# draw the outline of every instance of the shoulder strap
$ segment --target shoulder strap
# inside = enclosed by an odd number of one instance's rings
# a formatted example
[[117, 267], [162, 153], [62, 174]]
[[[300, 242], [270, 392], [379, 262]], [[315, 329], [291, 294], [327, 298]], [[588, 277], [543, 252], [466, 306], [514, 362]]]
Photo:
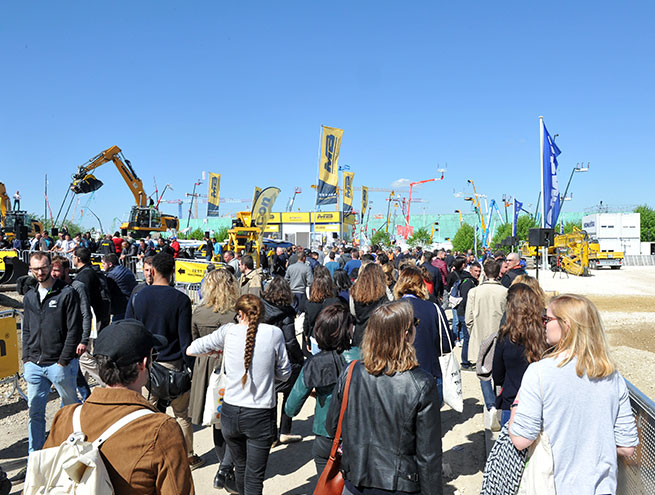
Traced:
[[[94, 448], [99, 448], [106, 440], [123, 427], [135, 420], [145, 415], [154, 414], [154, 411], [145, 408], [141, 408], [126, 415], [117, 421], [104, 431], [93, 443]], [[73, 413], [73, 432], [82, 432], [80, 419], [82, 407], [81, 403], [75, 409]]]
[[[444, 317], [440, 309], [436, 303], [434, 303], [437, 312], [438, 318], [438, 323], [439, 323], [438, 327], [440, 346], [440, 352], [442, 356], [444, 354], [443, 347], [443, 338], [444, 328], [447, 327], [447, 323], [444, 321]], [[451, 351], [451, 353], [453, 348], [452, 343], [450, 336], [450, 332], [446, 331], [446, 333]]]
[[347, 406], [349, 393], [349, 389], [354, 368], [358, 360], [354, 360], [349, 367], [344, 389], [344, 393], [341, 405], [340, 414], [339, 418], [336, 432], [332, 447], [330, 454], [330, 458], [334, 460], [340, 442], [342, 430], [342, 423], [345, 412]]

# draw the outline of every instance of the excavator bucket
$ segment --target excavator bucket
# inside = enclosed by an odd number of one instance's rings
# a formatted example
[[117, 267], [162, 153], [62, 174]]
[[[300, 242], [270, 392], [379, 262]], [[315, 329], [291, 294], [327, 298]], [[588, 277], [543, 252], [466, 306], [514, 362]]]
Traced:
[[82, 178], [74, 180], [70, 187], [73, 192], [77, 194], [84, 194], [92, 192], [98, 190], [103, 184], [103, 182], [99, 180], [92, 175], [88, 174]]
[[22, 261], [18, 258], [10, 257], [6, 257], [4, 260], [5, 265], [5, 269], [4, 273], [0, 279], [0, 285], [9, 284], [15, 284], [18, 278], [24, 276], [28, 274], [28, 265]]

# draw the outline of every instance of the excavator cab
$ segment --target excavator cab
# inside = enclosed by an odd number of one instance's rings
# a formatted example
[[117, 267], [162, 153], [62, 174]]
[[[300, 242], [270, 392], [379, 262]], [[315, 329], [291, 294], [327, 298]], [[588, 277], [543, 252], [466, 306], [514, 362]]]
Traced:
[[153, 207], [148, 207], [132, 206], [129, 219], [129, 229], [134, 230], [145, 230], [149, 231], [161, 229], [161, 215], [159, 211]]

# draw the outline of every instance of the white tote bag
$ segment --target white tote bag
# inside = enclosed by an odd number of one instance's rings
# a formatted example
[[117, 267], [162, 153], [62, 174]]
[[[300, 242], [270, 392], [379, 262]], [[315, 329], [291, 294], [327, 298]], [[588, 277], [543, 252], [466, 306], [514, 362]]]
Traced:
[[224, 370], [225, 355], [223, 357], [219, 373], [213, 372], [210, 377], [207, 389], [203, 413], [202, 422], [202, 426], [220, 425], [220, 417], [225, 393], [226, 381]]
[[[452, 351], [453, 347], [448, 328], [442, 313], [439, 308], [435, 305], [438, 316], [439, 325], [438, 326], [441, 356], [439, 358], [439, 362], [442, 374], [443, 392], [443, 396], [444, 402], [454, 410], [461, 413], [463, 410], [463, 397], [460, 364]], [[451, 351], [444, 355], [443, 349], [443, 337], [444, 329], [447, 336]]]

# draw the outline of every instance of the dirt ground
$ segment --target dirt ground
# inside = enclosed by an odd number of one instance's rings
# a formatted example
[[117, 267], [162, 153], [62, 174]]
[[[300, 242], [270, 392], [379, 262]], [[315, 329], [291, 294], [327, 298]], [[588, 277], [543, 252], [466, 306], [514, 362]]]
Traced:
[[[622, 374], [648, 397], [655, 398], [655, 380], [650, 372], [655, 366], [655, 267], [624, 267], [620, 270], [607, 270], [593, 271], [591, 277], [583, 278], [540, 272], [539, 277], [544, 290], [556, 293], [577, 293], [587, 295], [599, 308], [606, 328], [613, 355]], [[446, 406], [442, 410], [442, 432], [443, 440], [445, 495], [465, 495], [479, 493], [485, 458], [485, 447], [480, 386], [474, 372], [463, 372], [464, 410], [460, 415]], [[312, 493], [316, 475], [311, 453], [312, 440], [311, 425], [314, 404], [310, 398], [294, 423], [293, 432], [303, 435], [303, 442], [274, 448], [269, 459], [265, 492], [271, 494], [297, 495]], [[25, 401], [15, 395], [0, 401], [0, 416], [2, 436], [0, 440], [0, 464], [12, 476], [25, 464], [27, 450], [27, 409]], [[212, 492], [212, 480], [217, 468], [217, 460], [212, 448], [211, 429], [199, 428], [194, 439], [196, 452], [207, 461], [207, 465], [193, 472], [197, 493]], [[52, 392], [47, 411], [49, 423], [56, 412], [59, 402], [56, 394]], [[11, 386], [0, 384], [0, 394], [7, 394]], [[21, 485], [15, 485], [13, 493], [20, 493]]]

